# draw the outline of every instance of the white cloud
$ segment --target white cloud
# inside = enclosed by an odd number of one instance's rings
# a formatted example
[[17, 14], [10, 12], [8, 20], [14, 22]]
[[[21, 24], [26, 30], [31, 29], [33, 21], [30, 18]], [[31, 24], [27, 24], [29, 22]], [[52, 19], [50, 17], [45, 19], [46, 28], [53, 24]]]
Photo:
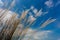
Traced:
[[40, 31], [33, 34], [32, 33], [28, 33], [32, 31], [33, 32], [35, 30], [29, 29], [30, 31], [29, 30], [23, 40], [29, 40], [27, 39], [34, 40], [46, 40], [44, 39], [48, 38], [48, 34], [52, 32], [53, 31], [47, 30], [49, 31]]
[[46, 4], [49, 8], [54, 6], [53, 3], [53, 1], [51, 0], [49, 0], [45, 2], [45, 6]]

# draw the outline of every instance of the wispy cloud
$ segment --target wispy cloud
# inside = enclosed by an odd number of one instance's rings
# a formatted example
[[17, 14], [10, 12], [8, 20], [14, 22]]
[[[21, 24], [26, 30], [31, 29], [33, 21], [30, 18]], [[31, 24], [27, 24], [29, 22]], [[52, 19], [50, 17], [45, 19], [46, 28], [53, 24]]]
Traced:
[[29, 29], [31, 31], [28, 31], [24, 39], [22, 40], [46, 40], [44, 39], [48, 38], [48, 34], [52, 32], [48, 30], [49, 31], [41, 31], [37, 32], [32, 35], [31, 33], [28, 33], [32, 31], [33, 32], [35, 30]]
[[52, 0], [49, 0], [45, 2], [45, 5], [50, 8], [51, 7], [55, 6], [54, 5], [54, 4]]

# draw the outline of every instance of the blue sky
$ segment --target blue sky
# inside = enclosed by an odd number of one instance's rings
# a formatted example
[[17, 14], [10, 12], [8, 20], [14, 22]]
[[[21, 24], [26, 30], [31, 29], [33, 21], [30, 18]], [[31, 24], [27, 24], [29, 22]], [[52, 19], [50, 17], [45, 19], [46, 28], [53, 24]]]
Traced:
[[[44, 15], [45, 12], [49, 12], [43, 16], [36, 18], [38, 19], [34, 22], [37, 22], [31, 27], [34, 29], [35, 29], [41, 25], [38, 24], [40, 24], [42, 20], [43, 22], [47, 20], [47, 19], [51, 17], [56, 19], [57, 20], [52, 23], [41, 29], [41, 30], [45, 30], [41, 32], [43, 32], [48, 30], [52, 31], [47, 33], [50, 33], [46, 35], [48, 35], [48, 38], [45, 38], [46, 39], [44, 40], [55, 40], [60, 40], [60, 0], [16, 0], [15, 5], [11, 10], [14, 11], [18, 8], [18, 9], [17, 13], [20, 14], [21, 12], [23, 10], [31, 8], [31, 6], [32, 6], [39, 11], [41, 8]], [[9, 0], [6, 1], [8, 3], [9, 1], [9, 3], [10, 5], [10, 3], [12, 0], [11, 1]], [[5, 0], [4, 0], [2, 0], [4, 4]], [[43, 37], [43, 39], [39, 39], [42, 40], [43, 40], [45, 39]], [[1, 6], [2, 6], [2, 5], [1, 4]], [[19, 12], [20, 10], [20, 13]], [[34, 13], [33, 14], [34, 16]], [[8, 5], [8, 6], [9, 6], [9, 5]]]

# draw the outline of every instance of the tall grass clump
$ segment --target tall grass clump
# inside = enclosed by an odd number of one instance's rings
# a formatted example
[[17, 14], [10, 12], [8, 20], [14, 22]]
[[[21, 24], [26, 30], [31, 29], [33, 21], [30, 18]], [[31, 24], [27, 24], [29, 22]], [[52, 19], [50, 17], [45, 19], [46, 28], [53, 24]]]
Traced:
[[[10, 11], [11, 7], [12, 9], [15, 4], [15, 0], [13, 0], [8, 8], [4, 9], [0, 9], [0, 40], [23, 40], [23, 39], [30, 28], [32, 24], [33, 25], [37, 19], [37, 17], [42, 15], [41, 10], [40, 11], [36, 11], [35, 14], [35, 19], [32, 15], [28, 16], [28, 19], [27, 16], [29, 14], [30, 10], [34, 11], [34, 9], [32, 8], [25, 10], [21, 13], [20, 17], [18, 17], [19, 15], [17, 13]], [[49, 18], [38, 27], [40, 28], [38, 28], [34, 31], [29, 32], [31, 33], [31, 35], [32, 37], [34, 33], [35, 33], [40, 29], [45, 27], [49, 24], [55, 21], [57, 19], [52, 19], [51, 17]], [[3, 3], [5, 4], [4, 7], [5, 7], [9, 4], [7, 3]], [[30, 38], [27, 39], [30, 40]]]

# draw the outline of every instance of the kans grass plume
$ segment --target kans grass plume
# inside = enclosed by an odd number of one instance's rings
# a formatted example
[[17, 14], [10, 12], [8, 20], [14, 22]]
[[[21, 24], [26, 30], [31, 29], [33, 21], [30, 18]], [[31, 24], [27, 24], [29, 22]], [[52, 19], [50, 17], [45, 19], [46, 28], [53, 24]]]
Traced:
[[[26, 18], [27, 14], [31, 11], [29, 10], [32, 10], [32, 8], [26, 10], [22, 12], [20, 17], [18, 19], [18, 14], [17, 14], [14, 12], [10, 11], [11, 7], [12, 9], [15, 4], [15, 0], [13, 0], [9, 7], [5, 9], [0, 9], [0, 40], [23, 40], [23, 39], [28, 31], [29, 28], [30, 30], [30, 26], [34, 24], [36, 20], [36, 18], [34, 18], [40, 16], [38, 15], [39, 13], [41, 17], [41, 15], [43, 15], [42, 11], [40, 10], [41, 11], [37, 11], [37, 9], [34, 9], [38, 12], [36, 12], [33, 10], [35, 12], [35, 17], [31, 16], [33, 15], [28, 16], [28, 18]], [[57, 19], [52, 19], [51, 18], [47, 19], [44, 23], [43, 21], [43, 25], [42, 23], [41, 25], [38, 29], [37, 27], [37, 30], [33, 31], [34, 32], [30, 32], [32, 37], [35, 32], [38, 32], [36, 31], [40, 29], [45, 27], [49, 24], [55, 21]], [[8, 3], [5, 3], [4, 7], [5, 6], [6, 7]], [[30, 38], [27, 39], [30, 40]], [[24, 24], [29, 24], [27, 25]], [[23, 22], [22, 23], [22, 21], [23, 21]]]

